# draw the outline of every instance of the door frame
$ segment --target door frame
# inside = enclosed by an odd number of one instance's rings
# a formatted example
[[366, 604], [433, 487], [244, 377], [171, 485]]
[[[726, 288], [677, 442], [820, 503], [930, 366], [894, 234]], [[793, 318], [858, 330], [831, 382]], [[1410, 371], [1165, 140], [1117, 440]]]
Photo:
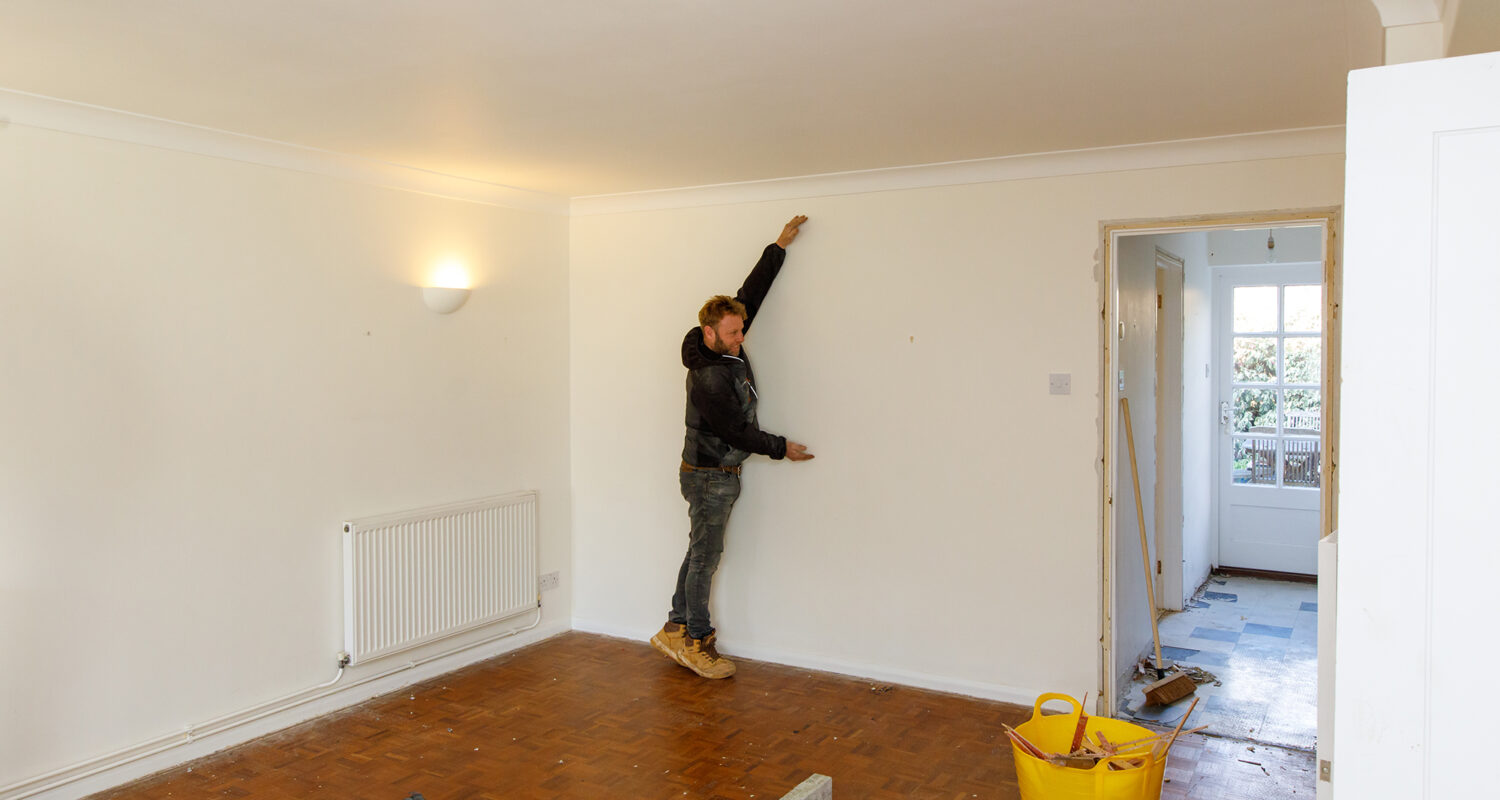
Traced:
[[1322, 486], [1320, 540], [1337, 529], [1340, 336], [1341, 264], [1338, 255], [1341, 242], [1342, 210], [1338, 206], [1325, 208], [1109, 222], [1100, 222], [1101, 260], [1099, 340], [1102, 354], [1099, 370], [1100, 495], [1099, 546], [1100, 589], [1098, 686], [1095, 713], [1112, 717], [1116, 712], [1116, 694], [1123, 671], [1115, 668], [1114, 565], [1120, 541], [1115, 511], [1116, 475], [1123, 455], [1115, 444], [1119, 433], [1118, 343], [1120, 326], [1118, 289], [1118, 239], [1123, 236], [1179, 233], [1232, 228], [1272, 228], [1296, 224], [1321, 223], [1323, 230], [1325, 349], [1321, 378], [1326, 416], [1321, 438], [1324, 458], [1320, 468]]

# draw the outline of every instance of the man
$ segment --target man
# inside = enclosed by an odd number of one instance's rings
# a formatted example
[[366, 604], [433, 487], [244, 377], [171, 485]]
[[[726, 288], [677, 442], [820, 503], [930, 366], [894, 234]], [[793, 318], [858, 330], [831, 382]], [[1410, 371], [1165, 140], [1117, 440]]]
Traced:
[[745, 334], [785, 260], [785, 249], [796, 237], [807, 217], [800, 215], [787, 222], [776, 242], [767, 246], [735, 298], [719, 295], [710, 299], [699, 312], [700, 326], [689, 331], [681, 347], [682, 362], [687, 369], [686, 435], [680, 470], [681, 493], [689, 503], [690, 530], [688, 550], [680, 569], [668, 621], [650, 641], [658, 650], [705, 678], [727, 678], [735, 673], [735, 664], [717, 653], [708, 607], [712, 579], [722, 554], [725, 530], [732, 506], [739, 495], [741, 464], [752, 452], [798, 462], [812, 459], [805, 446], [759, 429], [756, 412], [758, 400], [748, 356], [741, 350]]

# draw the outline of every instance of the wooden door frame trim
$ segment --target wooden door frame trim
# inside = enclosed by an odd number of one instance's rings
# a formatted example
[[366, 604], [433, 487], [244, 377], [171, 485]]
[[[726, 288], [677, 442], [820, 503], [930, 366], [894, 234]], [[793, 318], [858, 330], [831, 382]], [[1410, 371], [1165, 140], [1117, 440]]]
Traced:
[[1118, 434], [1117, 336], [1118, 324], [1116, 239], [1126, 235], [1166, 234], [1244, 227], [1275, 227], [1301, 223], [1320, 223], [1323, 230], [1324, 317], [1325, 321], [1322, 383], [1324, 415], [1320, 445], [1324, 455], [1320, 470], [1322, 485], [1320, 504], [1320, 539], [1337, 530], [1339, 396], [1338, 391], [1340, 373], [1342, 268], [1339, 257], [1342, 235], [1342, 205], [1322, 208], [1100, 222], [1099, 336], [1101, 357], [1099, 365], [1100, 509], [1098, 557], [1100, 570], [1098, 695], [1095, 713], [1111, 716], [1116, 712], [1116, 680], [1111, 663], [1114, 638], [1112, 565], [1116, 548], [1114, 524], [1114, 473], [1118, 460], [1114, 441]]

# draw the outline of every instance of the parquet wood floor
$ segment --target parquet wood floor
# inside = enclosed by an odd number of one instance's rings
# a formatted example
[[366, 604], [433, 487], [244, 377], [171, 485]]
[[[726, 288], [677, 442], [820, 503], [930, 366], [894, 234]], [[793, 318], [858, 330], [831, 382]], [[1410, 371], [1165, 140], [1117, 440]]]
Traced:
[[[1019, 797], [1010, 748], [999, 723], [1018, 724], [1030, 714], [1028, 708], [741, 659], [737, 676], [723, 681], [705, 681], [661, 656], [647, 644], [575, 631], [96, 796], [121, 800], [204, 798], [315, 798], [403, 800], [418, 792], [427, 800], [534, 800], [687, 797], [696, 800], [775, 800], [814, 772], [832, 775], [836, 799], [908, 798], [1014, 800]], [[1173, 749], [1163, 800], [1272, 800], [1313, 797], [1312, 755], [1190, 736]]]

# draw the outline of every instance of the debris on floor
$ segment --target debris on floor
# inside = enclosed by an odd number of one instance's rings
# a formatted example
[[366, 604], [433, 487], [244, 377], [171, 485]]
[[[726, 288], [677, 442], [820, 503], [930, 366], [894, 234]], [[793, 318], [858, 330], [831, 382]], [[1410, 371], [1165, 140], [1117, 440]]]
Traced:
[[1193, 666], [1183, 667], [1178, 667], [1185, 673], [1197, 684], [1201, 685], [1210, 683], [1215, 686], [1222, 686], [1222, 682], [1212, 673], [1200, 667]]
[[[1194, 722], [1209, 724], [1217, 736], [1257, 744], [1270, 744], [1308, 752], [1316, 745], [1318, 639], [1316, 584], [1252, 577], [1215, 575], [1196, 595], [1209, 607], [1193, 607], [1164, 614], [1158, 621], [1164, 667], [1183, 670], [1196, 686], [1196, 695], [1213, 702], [1206, 708], [1202, 702]], [[1155, 680], [1154, 659], [1142, 649], [1120, 665], [1122, 675], [1113, 688], [1117, 696], [1112, 707], [1121, 718], [1155, 725], [1174, 724], [1186, 706], [1181, 700], [1165, 705], [1143, 703], [1141, 690]], [[1234, 597], [1236, 602], [1206, 598], [1204, 590]], [[1239, 753], [1247, 759], [1262, 760], [1240, 746]]]
[[[1215, 686], [1222, 686], [1222, 683], [1215, 674], [1196, 666], [1185, 666], [1174, 662], [1168, 661], [1163, 664], [1164, 669], [1179, 671], [1187, 675], [1198, 685], [1211, 684]], [[1138, 677], [1149, 677], [1155, 674], [1155, 665], [1150, 657], [1146, 656], [1140, 659], [1136, 667], [1136, 673]]]

